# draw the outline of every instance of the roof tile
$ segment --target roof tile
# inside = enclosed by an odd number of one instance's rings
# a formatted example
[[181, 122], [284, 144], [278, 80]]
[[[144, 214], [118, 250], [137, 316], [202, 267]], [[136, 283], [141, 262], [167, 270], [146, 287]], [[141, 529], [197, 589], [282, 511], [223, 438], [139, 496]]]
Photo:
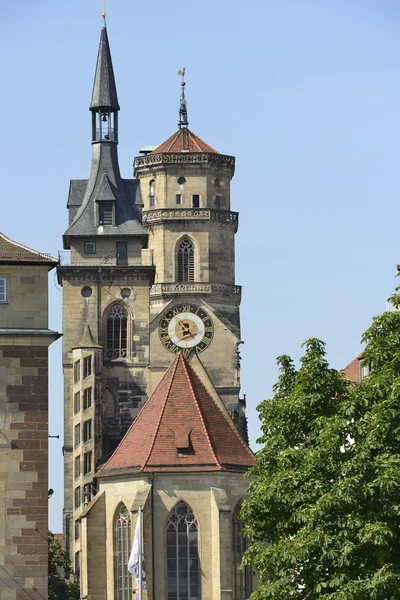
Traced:
[[166, 153], [189, 152], [200, 152], [217, 153], [217, 151], [202, 140], [190, 130], [186, 128], [181, 128], [151, 152], [151, 154]]
[[10, 239], [0, 232], [0, 263], [5, 264], [12, 264], [16, 263], [25, 264], [27, 263], [32, 264], [46, 264], [55, 266], [58, 262], [56, 258], [51, 257], [50, 255], [39, 252]]
[[254, 456], [231, 422], [217, 405], [193, 369], [180, 353], [172, 363], [159, 384], [140, 412], [111, 458], [99, 471], [97, 476], [103, 476], [142, 471], [150, 472], [165, 471], [177, 471], [244, 470], [256, 463]]

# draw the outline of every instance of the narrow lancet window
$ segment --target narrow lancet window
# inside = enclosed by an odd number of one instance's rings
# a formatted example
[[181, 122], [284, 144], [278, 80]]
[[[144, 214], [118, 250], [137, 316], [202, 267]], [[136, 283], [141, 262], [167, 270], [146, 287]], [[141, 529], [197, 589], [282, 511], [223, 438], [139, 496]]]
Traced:
[[167, 527], [167, 578], [168, 600], [200, 600], [200, 592], [198, 542], [198, 526], [196, 518], [188, 505], [183, 502], [179, 502], [171, 513], [168, 520]]
[[114, 305], [109, 310], [107, 314], [106, 325], [106, 354], [108, 359], [125, 359], [127, 356], [127, 311], [122, 305]]
[[177, 280], [181, 282], [194, 282], [194, 249], [193, 242], [189, 238], [185, 238], [180, 241], [178, 248], [177, 265], [178, 266], [177, 273]]

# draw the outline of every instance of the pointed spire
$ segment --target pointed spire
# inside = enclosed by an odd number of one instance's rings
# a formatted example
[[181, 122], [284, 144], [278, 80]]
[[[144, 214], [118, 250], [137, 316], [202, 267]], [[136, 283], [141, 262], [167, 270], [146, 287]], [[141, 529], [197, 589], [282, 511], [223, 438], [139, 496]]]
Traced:
[[181, 94], [180, 101], [179, 118], [178, 125], [181, 130], [182, 127], [187, 129], [188, 125], [188, 121], [187, 106], [185, 95], [185, 89], [186, 83], [184, 80], [185, 72], [185, 68], [178, 71], [178, 75], [182, 76], [181, 87]]
[[118, 101], [112, 62], [105, 20], [105, 13], [103, 13], [103, 25], [101, 34], [97, 62], [91, 102], [90, 110], [95, 111], [101, 108], [117, 111], [120, 109]]

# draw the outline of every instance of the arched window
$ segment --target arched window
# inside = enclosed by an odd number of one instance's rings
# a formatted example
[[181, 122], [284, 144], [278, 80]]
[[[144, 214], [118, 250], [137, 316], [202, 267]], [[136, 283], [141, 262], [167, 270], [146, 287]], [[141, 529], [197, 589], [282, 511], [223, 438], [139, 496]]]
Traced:
[[189, 238], [185, 237], [180, 242], [178, 247], [177, 260], [177, 281], [184, 282], [194, 282], [194, 249], [193, 242]]
[[129, 513], [126, 507], [122, 505], [117, 515], [115, 537], [116, 535], [116, 554], [117, 596], [117, 600], [132, 600], [132, 579], [127, 567], [131, 549], [131, 523]]
[[183, 502], [179, 502], [170, 514], [167, 525], [167, 578], [168, 600], [200, 600], [200, 592], [198, 544], [198, 526], [196, 518], [188, 505]]
[[127, 358], [127, 310], [122, 306], [117, 304], [111, 307], [107, 313], [106, 322], [106, 357], [110, 359]]
[[239, 516], [241, 504], [238, 504], [232, 514], [233, 558], [233, 580], [234, 600], [245, 600], [250, 597], [252, 590], [252, 572], [250, 566], [246, 566], [244, 570], [239, 570], [246, 547], [246, 539], [242, 536], [243, 523]]
[[149, 203], [150, 207], [154, 207], [155, 205], [155, 181], [154, 179], [149, 182]]

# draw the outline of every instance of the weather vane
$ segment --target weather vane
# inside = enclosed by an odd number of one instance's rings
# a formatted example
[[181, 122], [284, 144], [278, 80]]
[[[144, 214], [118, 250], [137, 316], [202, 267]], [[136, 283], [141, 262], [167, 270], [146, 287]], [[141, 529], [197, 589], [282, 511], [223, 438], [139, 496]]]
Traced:
[[184, 68], [178, 71], [178, 75], [182, 77], [181, 86], [185, 87], [184, 86], [186, 85], [184, 80], [185, 72], [185, 66]]
[[181, 86], [180, 108], [179, 111], [179, 119], [178, 124], [179, 128], [187, 128], [188, 124], [187, 106], [186, 102], [185, 93], [185, 87], [186, 83], [184, 79], [185, 73], [185, 68], [178, 70], [178, 75], [182, 77]]

